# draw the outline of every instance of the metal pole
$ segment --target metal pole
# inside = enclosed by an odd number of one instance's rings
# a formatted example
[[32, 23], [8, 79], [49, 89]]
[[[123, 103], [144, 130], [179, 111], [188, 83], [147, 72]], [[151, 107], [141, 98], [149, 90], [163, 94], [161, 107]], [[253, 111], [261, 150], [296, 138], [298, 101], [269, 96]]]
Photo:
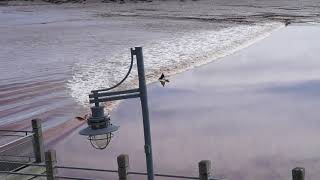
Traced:
[[141, 102], [142, 112], [143, 118], [144, 136], [145, 144], [144, 149], [145, 147], [146, 160], [148, 179], [149, 180], [154, 180], [153, 163], [152, 156], [151, 135], [150, 129], [149, 114], [147, 96], [147, 91], [145, 78], [143, 57], [142, 48], [143, 47], [135, 47], [135, 50], [130, 52], [136, 55], [139, 81], [140, 98]]

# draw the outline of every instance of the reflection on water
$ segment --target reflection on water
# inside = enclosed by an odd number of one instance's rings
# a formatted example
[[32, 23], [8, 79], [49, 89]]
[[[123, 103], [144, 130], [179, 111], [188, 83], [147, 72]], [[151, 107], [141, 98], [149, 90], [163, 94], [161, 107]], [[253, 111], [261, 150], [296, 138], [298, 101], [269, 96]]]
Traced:
[[[320, 126], [318, 108], [320, 104], [318, 97], [320, 66], [318, 58], [320, 48], [317, 44], [320, 39], [320, 28], [315, 26], [292, 26], [277, 32], [271, 37], [251, 47], [233, 55], [205, 66], [171, 77], [167, 88], [161, 88], [159, 84], [154, 84], [149, 87], [149, 102], [151, 113], [151, 119], [154, 159], [156, 172], [192, 175], [197, 176], [197, 162], [203, 159], [208, 159], [213, 161], [214, 174], [220, 177], [225, 177], [229, 179], [244, 180], [290, 179], [290, 170], [297, 166], [304, 166], [307, 171], [307, 179], [320, 179], [320, 143], [317, 139], [320, 135]], [[113, 123], [121, 126], [111, 143], [109, 149], [102, 151], [93, 150], [85, 139], [75, 132], [57, 145], [58, 153], [64, 151], [59, 158], [60, 163], [116, 169], [116, 156], [123, 152], [129, 154], [132, 170], [145, 171], [145, 163], [143, 149], [143, 133], [139, 100], [127, 100], [116, 110], [112, 114]]]

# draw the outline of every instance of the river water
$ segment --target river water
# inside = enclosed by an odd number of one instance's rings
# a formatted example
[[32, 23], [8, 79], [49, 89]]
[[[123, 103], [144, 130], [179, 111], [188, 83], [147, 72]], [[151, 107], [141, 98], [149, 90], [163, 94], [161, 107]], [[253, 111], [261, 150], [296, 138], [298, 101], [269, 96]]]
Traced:
[[[263, 180], [272, 179], [279, 180], [290, 179], [292, 168], [299, 166], [306, 167], [307, 178], [315, 180], [319, 178], [319, 155], [320, 145], [317, 139], [319, 135], [319, 126], [317, 109], [318, 105], [319, 76], [318, 47], [320, 26], [301, 25], [284, 28], [276, 32], [271, 36], [246, 49], [217, 61], [171, 77], [170, 82], [166, 88], [162, 88], [157, 82], [149, 86], [149, 103], [153, 145], [154, 161], [156, 172], [162, 173], [188, 175], [197, 176], [197, 162], [203, 159], [208, 159], [213, 162], [214, 176], [222, 178], [244, 180]], [[112, 123], [121, 126], [108, 148], [102, 151], [93, 149], [88, 141], [76, 131], [57, 144], [56, 149], [60, 155], [59, 160], [62, 164], [87, 166], [99, 168], [116, 169], [116, 157], [122, 153], [130, 154], [131, 170], [145, 172], [145, 164], [143, 146], [143, 131], [139, 100], [126, 100], [112, 114]], [[117, 177], [109, 174], [96, 174], [96, 178]], [[83, 172], [82, 176], [93, 176]], [[142, 177], [132, 177], [138, 179]]]
[[[129, 59], [129, 48], [136, 46], [144, 46], [148, 82], [154, 81], [162, 71], [168, 74], [174, 74], [214, 60], [232, 53], [268, 36], [271, 32], [283, 26], [283, 19], [290, 19], [294, 21], [317, 22], [319, 3], [311, 1], [295, 2], [287, 5], [283, 2], [260, 2], [245, 3], [241, 1], [220, 3], [213, 1], [205, 1], [201, 3], [189, 2], [174, 2], [160, 3], [156, 1], [151, 3], [107, 4], [96, 3], [88, 4], [38, 5], [31, 5], [25, 4], [17, 6], [7, 6], [0, 7], [0, 42], [1, 46], [0, 53], [1, 64], [0, 69], [0, 101], [2, 105], [0, 109], [0, 125], [5, 125], [9, 123], [21, 123], [36, 117], [43, 118], [45, 122], [45, 128], [51, 128], [71, 119], [83, 112], [83, 107], [87, 107], [87, 94], [93, 89], [110, 86], [118, 81], [127, 70]], [[136, 83], [136, 76], [132, 76], [125, 87]], [[264, 11], [273, 12], [268, 14]]]
[[[171, 75], [193, 68], [234, 53], [257, 42], [275, 32], [279, 41], [290, 42], [296, 34], [310, 35], [311, 37], [296, 38], [297, 47], [292, 52], [301, 53], [296, 55], [286, 52], [274, 54], [278, 43], [273, 37], [272, 44], [255, 50], [253, 60], [262, 59], [268, 55], [278, 55], [269, 59], [280, 58], [285, 61], [281, 64], [274, 61], [269, 65], [266, 60], [261, 60], [261, 64], [249, 63], [249, 67], [234, 68], [248, 59], [231, 56], [232, 60], [223, 59], [224, 64], [213, 68], [211, 76], [216, 83], [209, 83], [200, 89], [216, 89], [213, 85], [230, 90], [222, 93], [219, 102], [226, 106], [236, 105], [221, 98], [237, 96], [246, 97], [264, 101], [268, 95], [262, 98], [251, 92], [231, 92], [229, 85], [234, 84], [235, 90], [252, 86], [258, 82], [270, 83], [270, 80], [284, 78], [284, 82], [303, 76], [307, 81], [311, 75], [305, 72], [318, 66], [314, 61], [306, 63], [303, 73], [295, 71], [301, 67], [300, 61], [306, 54], [310, 57], [314, 57], [316, 43], [306, 46], [312, 40], [317, 38], [314, 28], [298, 28], [279, 30], [284, 27], [283, 21], [287, 19], [293, 22], [307, 22], [315, 24], [319, 21], [319, 2], [309, 1], [270, 1], [266, 2], [228, 1], [222, 3], [217, 1], [189, 2], [176, 2], [160, 3], [156, 1], [151, 3], [129, 3], [124, 6], [117, 4], [96, 4], [32, 5], [0, 7], [0, 63], [0, 125], [24, 129], [29, 127], [31, 118], [42, 118], [47, 140], [55, 139], [51, 144], [59, 151], [60, 161], [66, 164], [80, 164], [94, 166], [100, 162], [85, 160], [79, 149], [85, 147], [89, 148], [87, 142], [77, 136], [74, 130], [83, 124], [74, 120], [75, 116], [86, 114], [88, 92], [93, 89], [110, 86], [122, 78], [127, 69], [129, 58], [129, 47], [144, 46], [145, 62], [148, 82], [153, 82], [162, 72]], [[252, 158], [244, 155], [245, 147], [257, 144], [261, 149], [251, 148], [257, 163], [267, 166], [274, 164], [265, 160], [266, 155], [274, 158], [273, 154], [264, 153], [265, 146], [249, 138], [266, 126], [252, 124], [254, 131], [248, 133], [223, 134], [221, 139], [216, 142], [210, 139], [210, 147], [197, 139], [209, 137], [201, 133], [194, 139], [187, 135], [194, 130], [190, 129], [181, 132], [175, 129], [181, 125], [181, 119], [193, 119], [195, 108], [202, 111], [219, 105], [209, 104], [205, 107], [189, 106], [189, 114], [175, 106], [175, 113], [168, 113], [162, 105], [173, 103], [159, 102], [153, 106], [151, 97], [151, 107], [159, 107], [159, 114], [151, 114], [154, 118], [166, 117], [173, 120], [166, 123], [155, 124], [154, 137], [164, 137], [155, 141], [155, 151], [156, 167], [162, 172], [195, 174], [196, 162], [201, 158], [215, 160], [218, 175], [239, 179], [249, 179], [248, 172], [240, 173], [238, 166], [246, 166], [251, 169], [258, 165], [244, 159]], [[136, 164], [133, 168], [144, 171], [141, 126], [134, 124], [139, 122], [139, 109], [125, 103], [115, 112], [115, 118], [134, 119], [134, 121], [116, 121], [121, 125], [122, 133], [116, 136], [106, 160], [113, 162], [104, 166], [114, 168], [114, 161], [119, 152], [129, 153]], [[230, 116], [235, 117], [252, 120], [256, 113], [250, 119], [240, 110], [234, 113], [221, 112], [221, 119], [208, 124], [199, 125], [197, 132], [209, 132], [200, 128], [209, 127], [218, 123], [221, 131], [235, 131], [229, 126], [235, 124]], [[188, 78], [188, 88], [179, 85], [179, 74], [173, 84], [179, 86], [180, 90], [173, 94], [178, 97], [188, 97], [189, 88], [201, 86], [197, 81], [204, 81], [202, 76], [193, 82], [192, 76]], [[243, 137], [244, 144], [240, 146], [241, 157], [225, 158], [236, 152], [222, 153], [228, 149], [237, 149], [229, 144], [237, 144], [239, 134]], [[281, 179], [287, 175], [290, 168], [287, 160], [278, 163], [287, 163], [278, 173], [276, 178]], [[150, 95], [155, 98], [171, 92], [160, 92], [152, 85]], [[281, 139], [275, 143], [274, 152], [283, 152], [281, 144], [288, 139]], [[267, 88], [267, 94], [271, 91], [287, 91], [279, 86], [268, 86], [264, 84]], [[124, 89], [137, 83], [134, 74], [122, 88]], [[186, 161], [180, 169], [172, 167], [180, 167], [179, 161], [171, 161], [175, 157]], [[270, 177], [269, 173], [257, 172], [257, 176], [249, 177]], [[278, 70], [277, 65], [284, 67], [288, 75], [283, 78], [282, 69]], [[286, 66], [288, 58], [283, 56], [295, 57], [295, 61]], [[287, 113], [281, 116], [296, 116], [296, 114], [284, 108]], [[157, 144], [167, 139], [170, 148]], [[305, 87], [314, 86], [303, 83], [295, 88], [298, 92], [301, 86]], [[193, 150], [203, 146], [206, 150], [200, 153]], [[311, 132], [307, 138], [318, 136], [307, 129], [301, 131]], [[265, 73], [263, 78], [256, 76], [258, 72]], [[262, 111], [258, 105], [252, 112]], [[296, 157], [305, 155], [301, 149]], [[87, 150], [91, 153], [102, 154], [106, 153]], [[305, 102], [305, 108], [309, 108], [310, 102]], [[210, 137], [217, 137], [216, 133], [210, 133]], [[79, 153], [69, 154], [77, 148]], [[174, 155], [166, 158], [165, 152]], [[267, 112], [261, 112], [266, 117], [270, 117]], [[293, 101], [289, 99], [285, 99], [286, 104]], [[316, 159], [310, 151], [311, 160]], [[131, 109], [132, 113], [120, 109]], [[287, 127], [288, 123], [282, 123], [282, 127]], [[218, 146], [220, 149], [210, 155]], [[273, 109], [270, 113], [280, 113]], [[190, 123], [190, 128], [198, 125]], [[174, 129], [167, 132], [163, 128]], [[265, 53], [260, 50], [271, 49]], [[222, 117], [222, 113], [230, 115]], [[280, 129], [276, 130], [280, 137]], [[273, 140], [277, 138], [265, 136]], [[234, 75], [234, 70], [240, 74]], [[240, 126], [243, 130], [249, 128]], [[307, 53], [300, 52], [301, 48]], [[283, 148], [291, 149], [288, 145]], [[234, 160], [240, 163], [229, 162]], [[259, 43], [252, 47], [258, 47]]]

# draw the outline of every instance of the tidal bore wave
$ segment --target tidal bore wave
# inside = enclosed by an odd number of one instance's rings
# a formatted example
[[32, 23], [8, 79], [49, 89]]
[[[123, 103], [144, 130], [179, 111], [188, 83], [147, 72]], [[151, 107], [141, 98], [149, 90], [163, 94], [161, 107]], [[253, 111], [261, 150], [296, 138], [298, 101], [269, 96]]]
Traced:
[[[258, 23], [254, 25], [242, 25], [216, 30], [197, 30], [181, 34], [173, 38], [169, 38], [143, 44], [141, 44], [143, 47], [147, 80], [148, 83], [154, 82], [162, 72], [171, 75], [205, 64], [222, 57], [226, 56], [251, 45], [256, 42], [268, 36], [273, 31], [284, 26], [281, 23], [269, 22], [267, 23]], [[129, 65], [130, 57], [130, 53], [129, 49], [124, 49], [113, 53], [105, 59], [99, 59], [76, 63], [73, 69], [74, 74], [71, 80], [67, 82], [67, 86], [70, 90], [71, 95], [78, 102], [84, 106], [88, 103], [87, 95], [94, 89], [109, 87], [118, 82], [126, 73]], [[125, 89], [130, 86], [135, 85], [137, 81], [137, 76], [134, 69], [125, 84], [120, 88]]]

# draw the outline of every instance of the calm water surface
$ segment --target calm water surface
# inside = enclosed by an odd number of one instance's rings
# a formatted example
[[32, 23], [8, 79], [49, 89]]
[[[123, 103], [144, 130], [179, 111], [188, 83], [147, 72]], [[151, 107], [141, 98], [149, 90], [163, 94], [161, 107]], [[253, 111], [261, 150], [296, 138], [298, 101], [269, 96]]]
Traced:
[[[318, 108], [320, 104], [319, 97], [320, 83], [319, 79], [320, 69], [319, 54], [320, 26], [294, 25], [278, 31], [268, 38], [254, 45], [235, 54], [206, 65], [169, 78], [171, 82], [164, 89], [158, 84], [152, 84], [149, 88], [149, 100], [153, 145], [154, 161], [156, 172], [191, 175], [197, 176], [197, 162], [203, 159], [212, 160], [215, 176], [238, 180], [279, 180], [290, 179], [290, 170], [298, 165], [307, 168], [307, 180], [317, 180], [320, 176], [320, 143], [317, 139], [320, 135], [320, 128]], [[116, 165], [116, 156], [122, 153], [130, 154], [131, 170], [145, 171], [145, 164], [143, 146], [143, 131], [139, 100], [126, 100], [112, 114], [113, 123], [121, 126], [111, 143], [109, 148], [103, 151], [94, 150], [86, 140], [75, 132], [67, 137], [56, 146], [61, 164], [88, 166], [115, 169]], [[96, 174], [97, 178], [109, 176]]]

